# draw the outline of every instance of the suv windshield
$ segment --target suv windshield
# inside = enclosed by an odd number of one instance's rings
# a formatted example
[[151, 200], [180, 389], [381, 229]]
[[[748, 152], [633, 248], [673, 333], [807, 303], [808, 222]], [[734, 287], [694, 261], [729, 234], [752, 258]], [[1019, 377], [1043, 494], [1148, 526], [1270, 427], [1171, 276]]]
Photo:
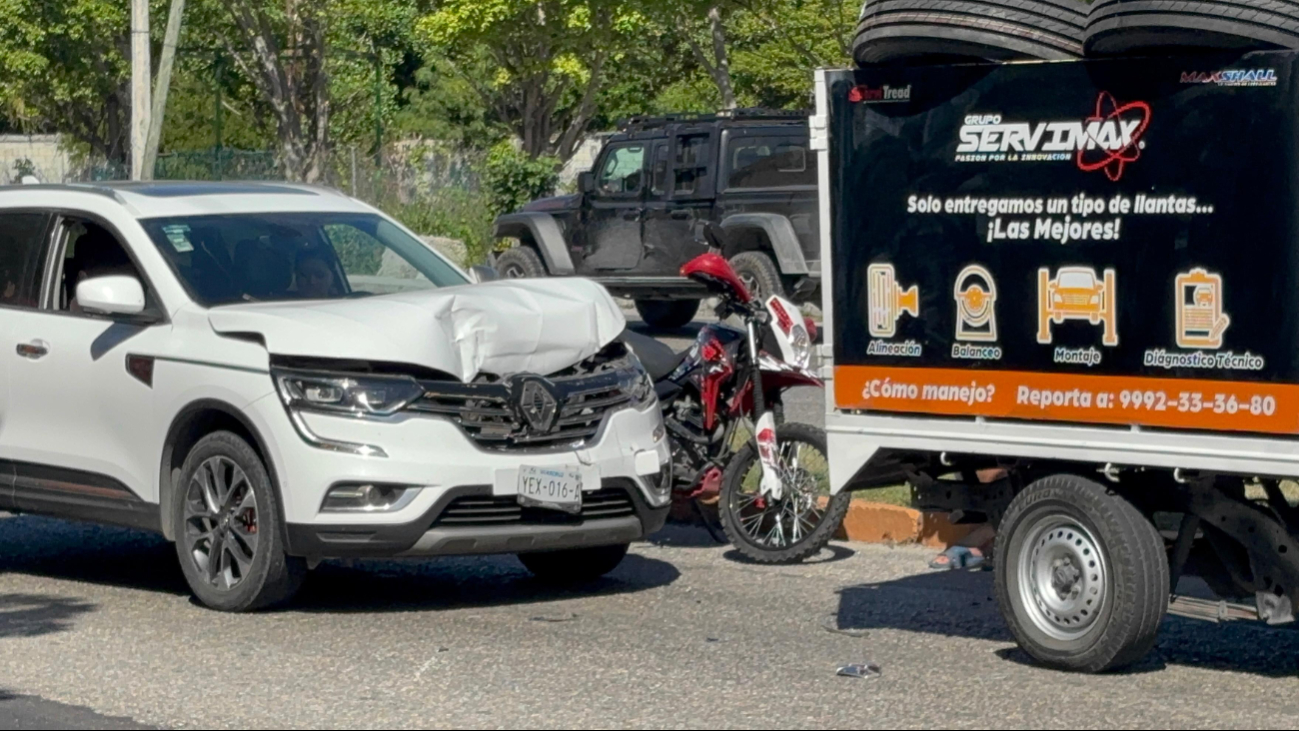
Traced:
[[240, 302], [346, 298], [452, 286], [468, 283], [462, 275], [423, 244], [383, 217], [372, 214], [338, 213], [265, 213], [144, 219], [141, 223], [197, 302], [207, 307]]

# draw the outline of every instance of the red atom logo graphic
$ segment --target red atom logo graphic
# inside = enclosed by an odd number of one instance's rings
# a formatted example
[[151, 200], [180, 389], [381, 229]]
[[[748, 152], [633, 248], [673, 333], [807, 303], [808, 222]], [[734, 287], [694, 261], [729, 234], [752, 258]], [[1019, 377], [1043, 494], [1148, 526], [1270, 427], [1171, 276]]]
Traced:
[[1119, 126], [1119, 135], [1125, 124], [1139, 118], [1139, 123], [1131, 132], [1123, 147], [1115, 149], [1107, 149], [1093, 136], [1089, 134], [1089, 140], [1095, 144], [1095, 149], [1080, 149], [1077, 154], [1077, 166], [1085, 172], [1103, 170], [1111, 181], [1118, 182], [1121, 178], [1127, 164], [1139, 160], [1141, 153], [1141, 140], [1151, 121], [1151, 108], [1146, 102], [1131, 102], [1120, 106], [1111, 93], [1101, 92], [1098, 98], [1095, 115], [1086, 119], [1087, 123], [1115, 121]]

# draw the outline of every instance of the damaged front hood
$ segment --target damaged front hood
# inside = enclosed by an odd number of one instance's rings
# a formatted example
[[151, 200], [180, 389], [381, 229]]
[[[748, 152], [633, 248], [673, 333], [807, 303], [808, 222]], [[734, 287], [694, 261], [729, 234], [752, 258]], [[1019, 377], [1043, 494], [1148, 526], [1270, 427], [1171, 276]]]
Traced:
[[242, 304], [212, 309], [207, 317], [218, 334], [259, 334], [273, 355], [376, 361], [419, 365], [447, 373], [469, 383], [480, 373], [507, 375], [517, 373], [551, 374], [571, 366], [597, 353], [623, 331], [626, 322], [617, 304], [602, 286], [582, 278], [514, 280], [346, 300]]

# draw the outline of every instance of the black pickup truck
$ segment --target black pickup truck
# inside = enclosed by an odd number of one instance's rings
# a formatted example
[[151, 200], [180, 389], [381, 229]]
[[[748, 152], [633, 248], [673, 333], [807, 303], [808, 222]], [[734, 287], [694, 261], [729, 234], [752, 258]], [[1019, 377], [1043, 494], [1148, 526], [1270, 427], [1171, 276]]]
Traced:
[[706, 222], [718, 224], [724, 238], [722, 251], [746, 283], [761, 296], [780, 294], [801, 301], [818, 301], [820, 281], [817, 156], [809, 150], [809, 131], [806, 113], [744, 110], [715, 115], [679, 115], [628, 120], [604, 146], [591, 172], [581, 174], [578, 194], [539, 200], [496, 220], [497, 239], [513, 238], [519, 243], [497, 257], [497, 268], [504, 277], [585, 276], [604, 284], [614, 295], [632, 298], [646, 323], [658, 327], [678, 327], [690, 322], [706, 292], [677, 274], [684, 263], [709, 249], [699, 231]]

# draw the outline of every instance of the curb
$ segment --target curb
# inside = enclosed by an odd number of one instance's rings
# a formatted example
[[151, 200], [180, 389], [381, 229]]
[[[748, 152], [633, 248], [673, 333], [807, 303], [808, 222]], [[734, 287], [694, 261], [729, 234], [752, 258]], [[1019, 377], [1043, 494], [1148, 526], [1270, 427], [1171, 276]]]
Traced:
[[947, 513], [926, 512], [898, 506], [854, 500], [851, 504], [842, 527], [835, 538], [852, 542], [891, 544], [915, 544], [942, 550], [948, 548], [971, 532], [975, 526], [953, 525]]

